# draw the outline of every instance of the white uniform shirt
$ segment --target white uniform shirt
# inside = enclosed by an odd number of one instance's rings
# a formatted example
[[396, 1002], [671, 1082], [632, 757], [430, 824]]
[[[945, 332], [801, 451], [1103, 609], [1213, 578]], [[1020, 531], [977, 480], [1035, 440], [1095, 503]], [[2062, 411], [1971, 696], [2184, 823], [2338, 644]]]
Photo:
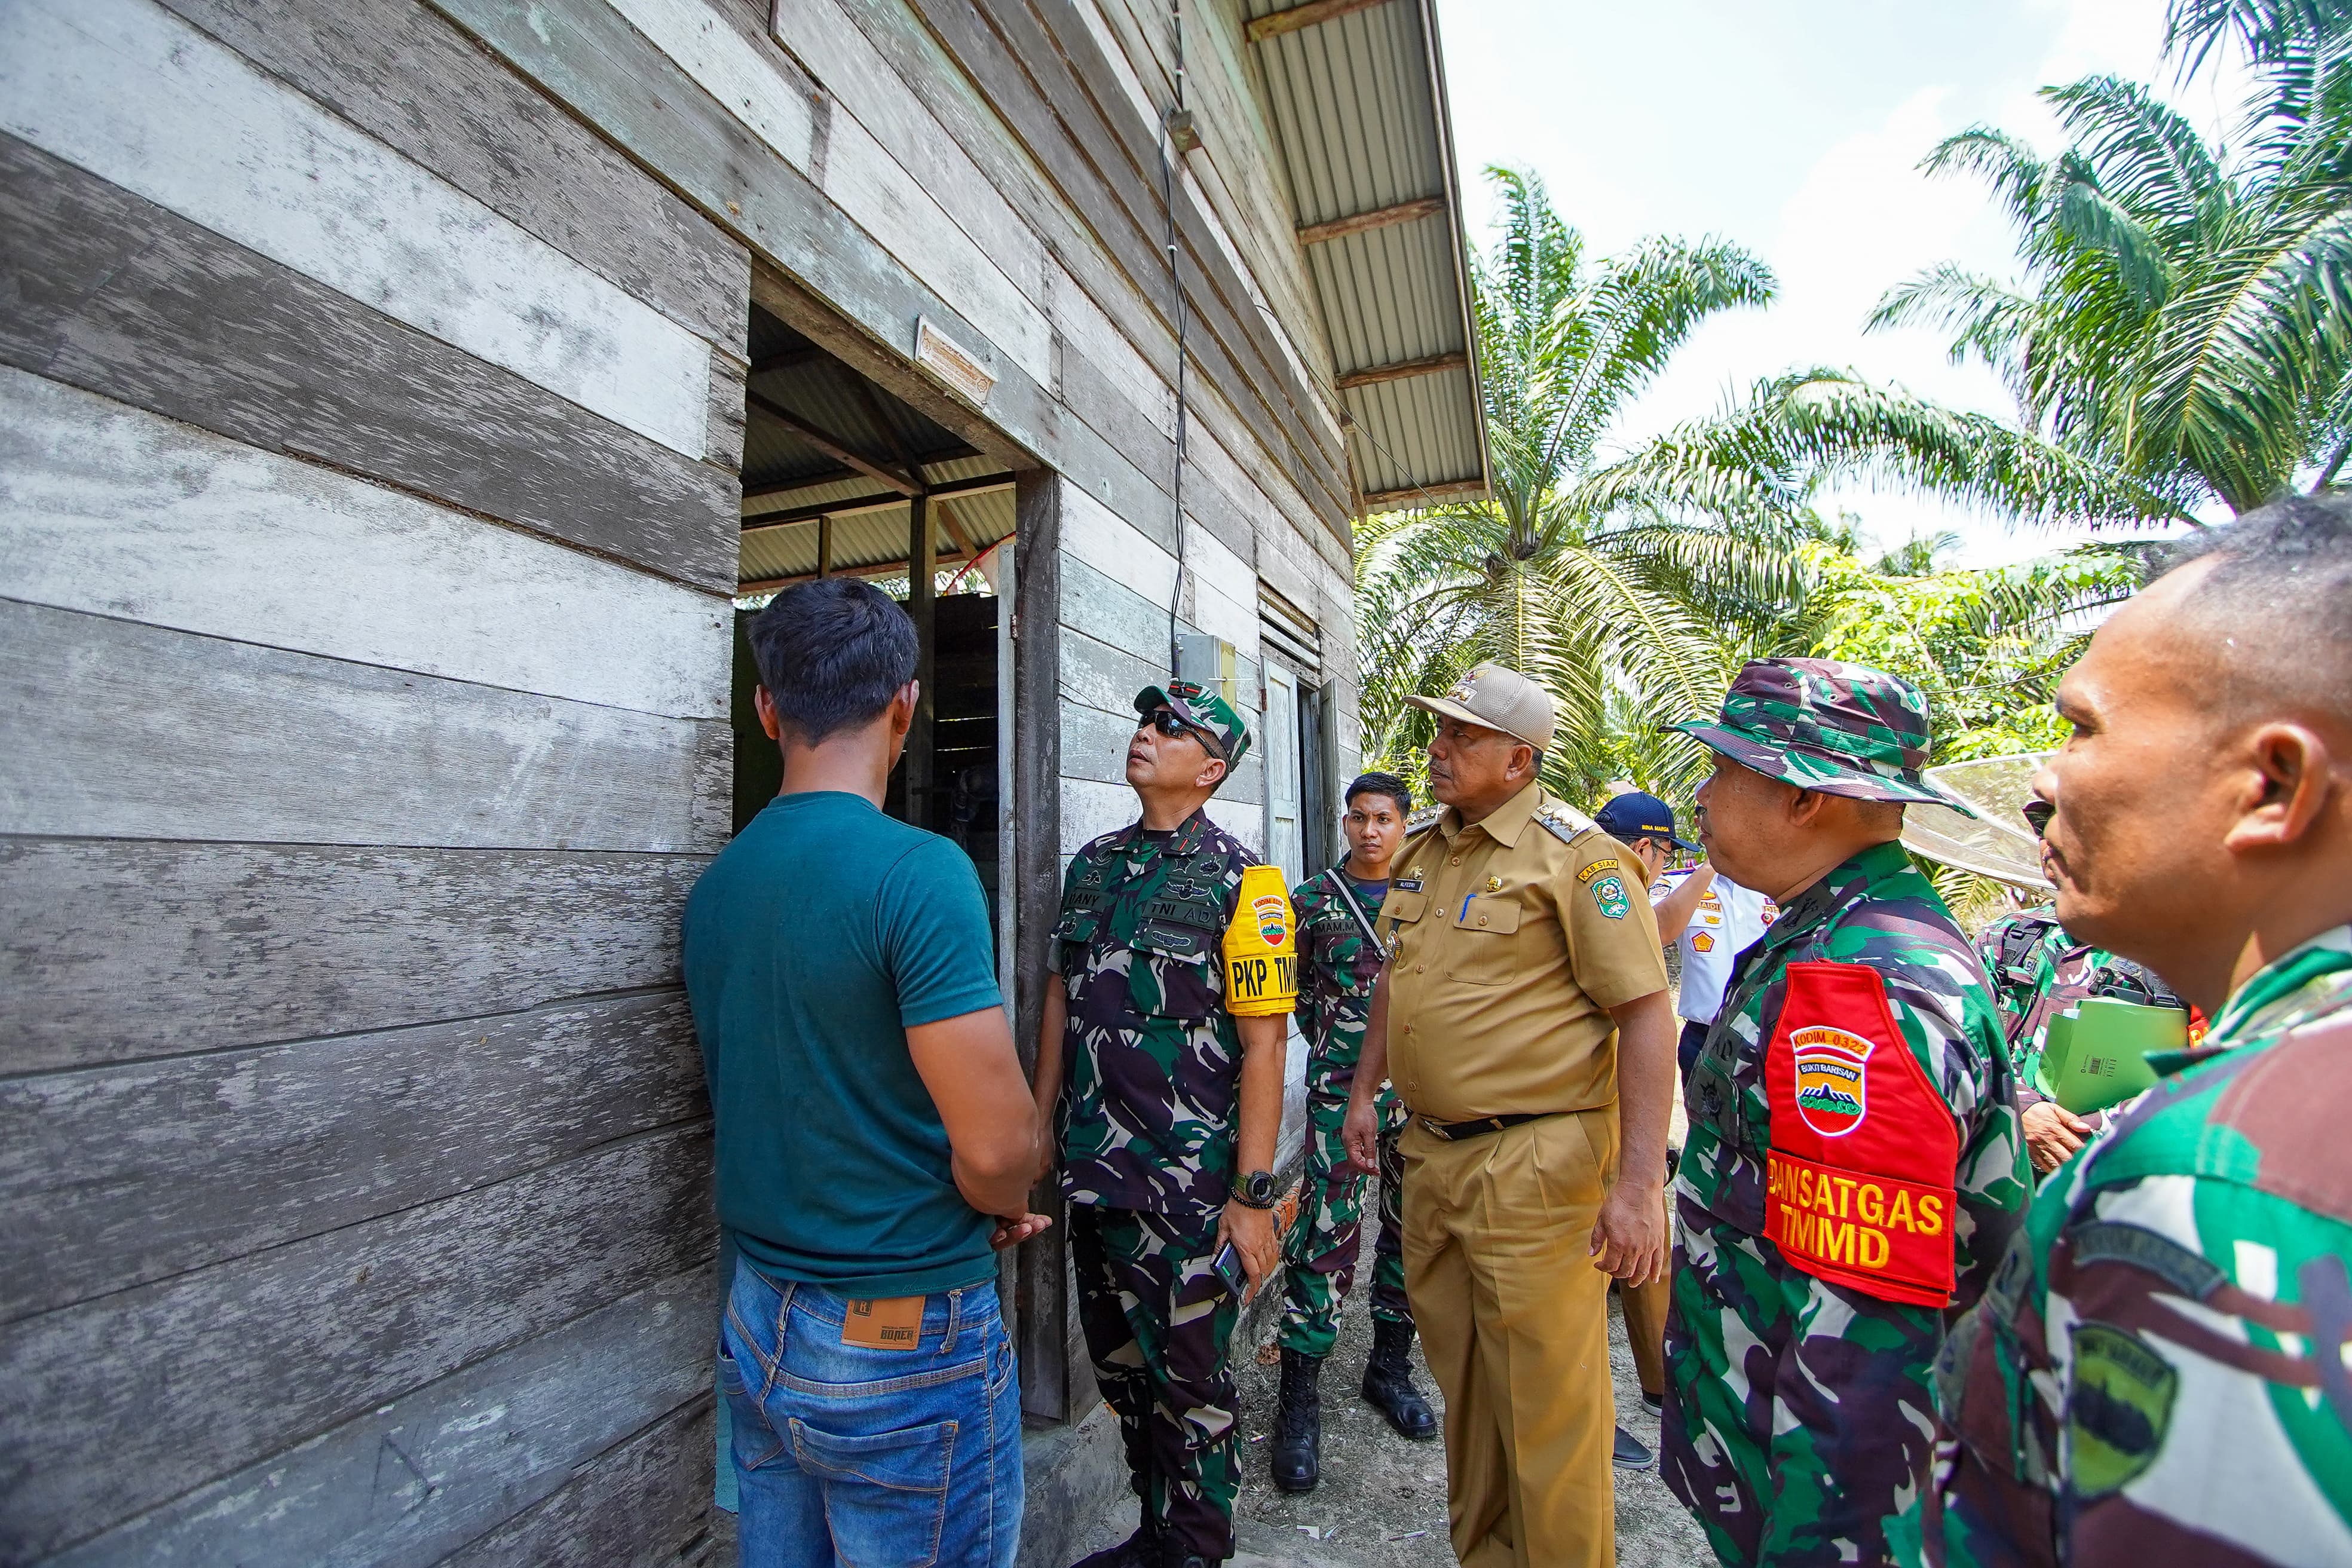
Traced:
[[[1681, 975], [1676, 1011], [1683, 1019], [1702, 1024], [1712, 1023], [1719, 1011], [1736, 956], [1757, 940], [1779, 916], [1779, 908], [1770, 898], [1733, 882], [1718, 873], [1706, 890], [1678, 942], [1681, 952]], [[1682, 870], [1665, 873], [1649, 889], [1654, 907], [1693, 873]]]

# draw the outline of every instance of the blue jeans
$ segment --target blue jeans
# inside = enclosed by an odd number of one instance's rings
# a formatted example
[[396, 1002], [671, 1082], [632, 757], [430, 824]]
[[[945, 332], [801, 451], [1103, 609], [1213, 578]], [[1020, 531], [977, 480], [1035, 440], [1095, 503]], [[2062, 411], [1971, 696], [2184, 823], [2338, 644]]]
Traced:
[[719, 1385], [730, 1409], [738, 1492], [740, 1562], [749, 1568], [1010, 1568], [1018, 1544], [1023, 1502], [1020, 1404], [1013, 1356], [992, 1281], [927, 1297], [918, 1344], [911, 1350], [873, 1348], [844, 1342], [845, 1297], [820, 1285], [774, 1280], [739, 1258], [721, 1329]]

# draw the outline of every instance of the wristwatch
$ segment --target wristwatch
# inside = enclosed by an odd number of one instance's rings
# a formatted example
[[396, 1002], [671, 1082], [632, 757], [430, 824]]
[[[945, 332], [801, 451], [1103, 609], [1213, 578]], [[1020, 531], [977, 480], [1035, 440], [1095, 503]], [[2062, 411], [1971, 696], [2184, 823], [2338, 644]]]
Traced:
[[1244, 1176], [1232, 1193], [1233, 1200], [1254, 1209], [1269, 1210], [1274, 1206], [1276, 1199], [1276, 1183], [1271, 1173], [1260, 1169]]

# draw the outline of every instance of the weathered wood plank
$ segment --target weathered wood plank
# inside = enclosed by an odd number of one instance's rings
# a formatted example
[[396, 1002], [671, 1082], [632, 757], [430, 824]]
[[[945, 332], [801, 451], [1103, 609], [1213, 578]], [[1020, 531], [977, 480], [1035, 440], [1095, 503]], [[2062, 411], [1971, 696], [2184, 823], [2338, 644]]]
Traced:
[[[1059, 475], [1034, 470], [1020, 476], [1016, 494], [1013, 788], [1015, 812], [1014, 1034], [1024, 1065], [1034, 1070], [1046, 984], [1050, 934], [1058, 912], [1064, 864], [1059, 843], [1060, 704], [1043, 696], [1057, 689], [1061, 637], [1058, 617], [1068, 559], [1060, 548], [1063, 501], [1072, 486]], [[1024, 1413], [1053, 1421], [1067, 1418], [1069, 1396], [1065, 1353], [1071, 1320], [1067, 1308], [1066, 1229], [1058, 1183], [1049, 1180], [1032, 1190], [1031, 1206], [1057, 1221], [1047, 1232], [1022, 1245], [1015, 1260], [1014, 1324]]]
[[1045, 242], [1042, 232], [1024, 221], [969, 149], [916, 97], [834, 0], [799, 0], [781, 7], [762, 0], [742, 0], [742, 10], [822, 82], [837, 112], [850, 114], [1006, 275], [1027, 300], [1044, 301]]
[[1449, 204], [1444, 195], [1418, 198], [1322, 222], [1299, 226], [1295, 232], [1300, 245], [1312, 245], [1436, 216], [1446, 211]]
[[568, 1003], [491, 1017], [0, 1081], [0, 1250], [21, 1261], [0, 1277], [0, 1322], [15, 1320], [488, 1184], [625, 1137], [707, 1113], [699, 1053], [683, 993], [661, 992]]
[[[696, 1485], [708, 1504], [711, 1440], [709, 1395], [711, 1270], [700, 1267], [649, 1286], [165, 1504], [53, 1560], [58, 1568], [141, 1563], [299, 1563], [327, 1568], [417, 1568], [444, 1559], [471, 1563], [611, 1564], [650, 1560], [673, 1539], [687, 1495]], [[562, 1521], [642, 1511], [643, 1532], [607, 1528], [594, 1554], [495, 1550], [507, 1542], [560, 1544]], [[675, 1474], [649, 1468], [656, 1456], [677, 1466]]]
[[[716, 1243], [709, 1199], [709, 1134], [702, 1124], [650, 1135], [494, 1186], [0, 1328], [0, 1560], [21, 1562], [52, 1553], [502, 1350], [523, 1344], [594, 1308], [708, 1262]], [[707, 1375], [711, 1319], [708, 1298], [686, 1314], [698, 1344], [695, 1375]], [[413, 1478], [395, 1448], [379, 1450], [386, 1489]]]
[[[930, 188], [903, 167], [854, 115], [835, 116], [827, 121], [822, 170], [813, 163], [814, 121], [796, 69], [786, 79], [782, 56], [764, 32], [738, 26], [739, 14], [713, 10], [695, 0], [615, 0], [615, 6], [664, 54], [787, 163], [811, 175], [835, 202], [908, 269], [961, 309], [1001, 348], [1041, 381], [1051, 376], [1047, 330], [1034, 295], [952, 220]], [[1034, 239], [1024, 248], [1034, 257]]]
[[[1086, 424], [1070, 418], [1050, 393], [959, 311], [887, 254], [801, 173], [776, 155], [599, 0], [427, 0], [660, 176], [808, 292], [823, 313], [844, 313], [904, 370], [918, 317], [929, 315], [960, 339], [985, 351], [999, 378], [983, 412], [1000, 433], [978, 433], [951, 415], [942, 421], [988, 451], [1014, 442], [1012, 462], [1047, 458], [1123, 506], [1143, 512], [1166, 502], [1143, 474]], [[804, 312], [787, 317], [802, 331], [811, 330]]]
[[1255, 18], [1246, 25], [1248, 41], [1255, 43], [1339, 18], [1388, 1], [1384, 0], [1308, 0], [1305, 3]]
[[1344, 373], [1335, 377], [1335, 385], [1341, 391], [1467, 368], [1468, 361], [1466, 351], [1454, 351], [1409, 360], [1366, 367]]
[[[1084, 205], [1087, 181], [1114, 196], [1120, 216], [1158, 256], [1164, 242], [1165, 208], [1159, 199], [1158, 158], [1150, 127], [1117, 100], [1118, 87], [1097, 40], [1060, 0], [1039, 0], [1039, 15], [1024, 6], [976, 9], [938, 0], [915, 0], [918, 11], [1034, 151], [1059, 136], [1075, 149], [1078, 164], [1057, 175], [1066, 198]], [[1319, 512], [1344, 517], [1346, 507], [1336, 452], [1318, 446], [1297, 412], [1310, 394], [1275, 349], [1242, 284], [1186, 190], [1176, 202], [1179, 236], [1189, 256], [1189, 293], [1196, 318], [1190, 348], [1268, 453]], [[1097, 232], [1116, 232], [1117, 221], [1102, 213]]]
[[332, 844], [710, 851], [723, 844], [730, 817], [730, 731], [724, 721], [670, 719], [508, 691], [0, 600], [0, 819], [23, 835]]
[[182, 16], [405, 156], [714, 343], [740, 349], [746, 322], [746, 258], [743, 251], [659, 183], [646, 176], [589, 129], [567, 116], [414, 0], [344, 0], [289, 5], [281, 0], [162, 0]]
[[747, 368], [735, 355], [714, 350], [712, 360], [706, 459], [737, 479], [736, 500], [740, 500], [740, 482], [747, 419]]
[[504, 1568], [510, 1563], [593, 1565], [599, 1568], [632, 1568], [679, 1563], [712, 1528], [714, 1512], [711, 1470], [714, 1458], [713, 1401], [707, 1395], [690, 1400], [607, 1452], [577, 1468], [572, 1479], [544, 1500], [444, 1562], [444, 1568]]
[[593, 993], [677, 984], [677, 926], [686, 896], [707, 861], [698, 856], [0, 838], [0, 1076], [40, 1072], [514, 1011]]
[[1168, 637], [1168, 615], [1165, 604], [1153, 604], [1122, 580], [1066, 550], [1059, 563], [1064, 585], [1059, 606], [1060, 624], [1113, 647], [1145, 657], [1156, 652], [1164, 659]]
[[150, 0], [24, 0], [0, 12], [0, 127], [138, 195], [691, 458], [704, 450], [708, 353], [705, 342], [568, 256], [279, 83]]
[[399, 669], [646, 712], [696, 718], [723, 716], [730, 606], [726, 599], [567, 549], [325, 468], [273, 454], [4, 365], [0, 369], [0, 596]]
[[[1318, 415], [1321, 396], [1265, 314], [1237, 247], [1190, 180], [1189, 171], [1179, 168], [1174, 205], [1179, 236], [1197, 269], [1191, 297], [1197, 315], [1273, 422], [1278, 439], [1269, 449], [1318, 505], [1344, 510], [1345, 486], [1338, 427], [1327, 414]], [[1033, 0], [1040, 33], [1029, 38], [1029, 16], [1014, 7], [992, 10], [990, 17], [1018, 50], [1068, 123], [1082, 102], [1128, 155], [1129, 168], [1145, 193], [1159, 191], [1158, 112], [1118, 52], [1118, 43], [1089, 7], [1063, 0]], [[1097, 146], [1100, 142], [1080, 119], [1073, 129]], [[1056, 66], [1072, 75], [1066, 89], [1055, 78]], [[1107, 177], [1118, 181], [1122, 173], [1107, 168]]]
[[[734, 26], [735, 18], [697, 0], [610, 0], [616, 11], [773, 152], [804, 173], [810, 170], [817, 140], [818, 94], [788, 58], [755, 44]], [[828, 157], [833, 129], [827, 128]]]
[[[896, 92], [922, 105], [985, 176], [1150, 363], [1160, 389], [1171, 385], [1176, 358], [1170, 289], [1158, 227], [1148, 235], [1118, 212], [1066, 136], [1058, 135], [1034, 89], [1012, 98], [1003, 111], [972, 87], [961, 61], [901, 0], [837, 0], [866, 41], [897, 72]], [[1255, 519], [1270, 507], [1305, 533], [1323, 536], [1344, 561], [1347, 552], [1331, 539], [1331, 524], [1289, 483], [1223, 393], [1206, 385], [1207, 367], [1195, 363], [1192, 374], [1194, 439], [1208, 432], [1232, 447], [1261, 479], [1268, 499], [1235, 503], [1243, 518]], [[781, 39], [796, 49], [824, 32], [824, 11], [796, 5], [777, 10], [775, 26]], [[887, 117], [868, 114], [864, 79], [827, 72], [825, 84], [876, 126]], [[1064, 385], [1064, 398], [1080, 422], [1097, 416]], [[1066, 461], [1064, 471], [1084, 475], [1090, 465]], [[1257, 487], [1227, 488], [1229, 496], [1255, 495]], [[1043, 134], [1039, 142], [1017, 140], [1016, 132]], [[962, 25], [961, 13], [945, 20]]]
[[[739, 506], [733, 473], [667, 448], [18, 140], [0, 134], [0, 360], [269, 449], [310, 456], [707, 588], [732, 588], [737, 548], [727, 523]], [[740, 382], [733, 384], [734, 422], [741, 421]]]

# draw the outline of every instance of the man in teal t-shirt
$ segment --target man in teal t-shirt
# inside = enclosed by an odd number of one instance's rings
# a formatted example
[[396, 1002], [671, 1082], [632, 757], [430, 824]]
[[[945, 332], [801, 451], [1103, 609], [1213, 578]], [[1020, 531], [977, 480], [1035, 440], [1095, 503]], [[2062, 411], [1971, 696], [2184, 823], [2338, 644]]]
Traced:
[[707, 869], [687, 901], [683, 962], [713, 1108], [718, 1212], [736, 1254], [720, 1333], [719, 1383], [729, 1418], [743, 1563], [767, 1566], [910, 1560], [1003, 1568], [1017, 1548], [1022, 1493], [1019, 1394], [996, 1294], [994, 1251], [1044, 1227], [1025, 1201], [1042, 1152], [1038, 1121], [1002, 1006], [985, 900], [971, 862], [951, 841], [884, 816], [879, 805], [915, 710], [916, 628], [888, 596], [856, 579], [828, 579], [781, 595], [750, 628], [761, 678], [758, 709], [784, 761], [782, 790]]

